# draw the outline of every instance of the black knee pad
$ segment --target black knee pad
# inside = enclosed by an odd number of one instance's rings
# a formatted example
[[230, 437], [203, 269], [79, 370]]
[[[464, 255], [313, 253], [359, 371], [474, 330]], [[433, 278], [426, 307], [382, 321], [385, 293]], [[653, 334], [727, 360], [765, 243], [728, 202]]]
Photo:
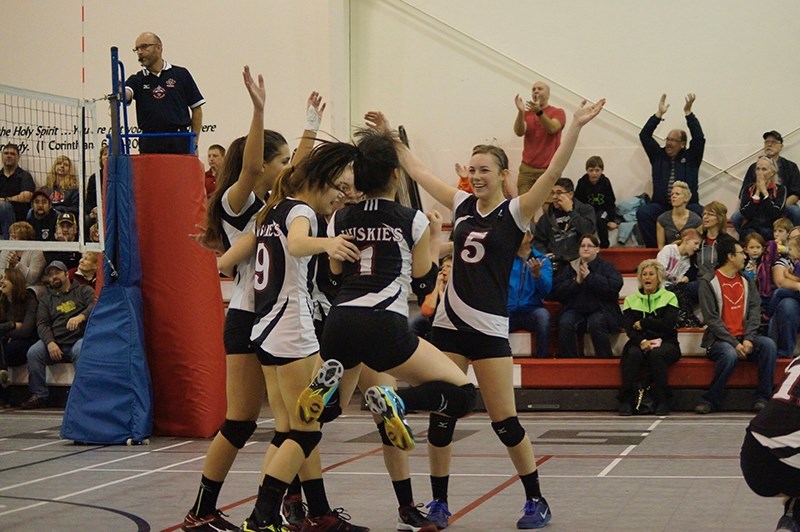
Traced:
[[431, 413], [429, 419], [429, 425], [427, 437], [428, 443], [435, 447], [445, 447], [452, 442], [457, 418]]
[[318, 420], [320, 424], [332, 422], [342, 414], [342, 407], [338, 404], [329, 404], [324, 407], [322, 412]]
[[392, 442], [389, 438], [386, 432], [385, 427], [385, 421], [381, 420], [381, 422], [377, 424], [377, 428], [379, 433], [381, 437], [382, 444], [388, 446], [393, 446]]
[[[456, 418], [462, 417], [470, 413], [474, 409], [477, 398], [476, 388], [471, 383], [461, 386], [442, 381], [430, 381], [412, 388], [403, 397], [409, 410], [428, 410]], [[406, 395], [410, 398], [406, 402]]]
[[294, 441], [301, 447], [306, 458], [308, 458], [319, 443], [322, 436], [321, 431], [304, 432], [304, 431], [291, 430], [287, 435], [287, 439]]
[[513, 416], [499, 422], [492, 422], [491, 425], [501, 442], [507, 447], [513, 447], [519, 444], [525, 436], [525, 430], [521, 425], [517, 416]]
[[289, 433], [287, 432], [282, 432], [276, 431], [273, 436], [270, 444], [278, 448], [282, 445], [287, 438]]
[[232, 445], [238, 449], [241, 449], [256, 430], [257, 426], [255, 421], [239, 421], [226, 419], [220, 432]]

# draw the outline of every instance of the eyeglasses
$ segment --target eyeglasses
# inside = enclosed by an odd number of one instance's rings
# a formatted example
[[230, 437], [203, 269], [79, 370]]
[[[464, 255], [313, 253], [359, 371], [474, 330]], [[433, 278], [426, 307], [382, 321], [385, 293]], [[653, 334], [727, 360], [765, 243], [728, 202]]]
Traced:
[[551, 193], [552, 196], [556, 196], [569, 194], [571, 192], [566, 191], [552, 190]]
[[135, 53], [137, 53], [140, 51], [145, 51], [149, 49], [149, 48], [157, 45], [157, 43], [145, 43], [147, 44], [142, 44], [135, 47], [131, 50]]
[[781, 144], [783, 143], [776, 140], [765, 140], [764, 143], [765, 146], [769, 146]]

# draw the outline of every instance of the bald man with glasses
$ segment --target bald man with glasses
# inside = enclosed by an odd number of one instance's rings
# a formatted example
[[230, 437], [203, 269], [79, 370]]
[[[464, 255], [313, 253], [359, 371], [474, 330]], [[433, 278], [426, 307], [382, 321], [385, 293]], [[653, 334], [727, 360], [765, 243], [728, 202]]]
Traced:
[[[194, 147], [191, 153], [196, 154], [196, 148], [202, 126], [202, 106], [205, 101], [189, 71], [185, 68], [168, 63], [162, 56], [163, 46], [161, 39], [153, 33], [145, 32], [137, 38], [133, 49], [143, 69], [130, 76], [126, 82], [125, 93], [126, 104], [136, 99], [137, 124], [142, 133], [169, 133], [193, 131], [196, 135]], [[171, 153], [186, 154], [191, 152], [189, 138], [185, 136], [144, 138], [139, 138], [139, 153]]]

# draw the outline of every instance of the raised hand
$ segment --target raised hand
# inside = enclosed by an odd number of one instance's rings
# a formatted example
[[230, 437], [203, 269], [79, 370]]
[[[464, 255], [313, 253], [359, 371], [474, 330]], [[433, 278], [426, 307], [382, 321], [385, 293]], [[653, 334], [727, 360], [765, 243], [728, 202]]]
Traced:
[[660, 99], [658, 106], [658, 110], [656, 116], [660, 118], [667, 112], [669, 108], [669, 104], [666, 103], [666, 99], [667, 95], [663, 93]]
[[386, 133], [391, 129], [387, 118], [382, 112], [378, 111], [370, 111], [364, 114], [364, 118], [367, 126], [381, 133]]
[[575, 111], [574, 116], [575, 124], [582, 127], [593, 119], [599, 114], [606, 102], [604, 98], [593, 104], [587, 104], [587, 100], [583, 100], [579, 108]]
[[526, 107], [528, 111], [533, 112], [535, 113], [540, 111], [541, 109], [541, 105], [539, 100], [537, 96], [533, 96], [533, 99], [527, 102], [526, 103]]
[[538, 279], [540, 277], [544, 259], [539, 260], [531, 256], [526, 262], [529, 269], [534, 278]]
[[521, 98], [519, 94], [518, 93], [515, 97], [515, 105], [520, 113], [524, 113], [525, 109], [525, 103], [523, 99]]
[[468, 169], [459, 163], [455, 163], [454, 167], [455, 171], [459, 178], [463, 179], [467, 179], [469, 175], [468, 170]]
[[313, 91], [308, 98], [307, 103], [307, 117], [306, 130], [311, 131], [318, 131], [321, 124], [322, 116], [326, 106], [318, 92]]
[[263, 110], [264, 108], [266, 97], [266, 93], [263, 76], [259, 74], [257, 84], [252, 76], [248, 65], [244, 65], [243, 78], [245, 86], [247, 89], [255, 108]]
[[441, 231], [443, 219], [442, 215], [436, 210], [432, 210], [425, 213], [429, 221], [430, 227], [430, 231], [432, 235], [438, 235]]
[[695, 94], [693, 93], [688, 93], [685, 99], [684, 112], [687, 116], [692, 113], [692, 106], [696, 98]]

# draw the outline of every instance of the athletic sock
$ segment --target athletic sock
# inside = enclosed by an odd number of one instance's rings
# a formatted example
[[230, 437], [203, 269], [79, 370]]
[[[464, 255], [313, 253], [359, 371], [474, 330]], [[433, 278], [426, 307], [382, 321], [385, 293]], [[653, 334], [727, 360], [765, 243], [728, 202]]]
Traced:
[[431, 475], [430, 480], [432, 490], [432, 494], [433, 498], [445, 503], [449, 502], [448, 501], [448, 490], [449, 476], [436, 477]]
[[542, 496], [540, 489], [538, 470], [536, 470], [530, 474], [519, 476], [524, 486], [525, 494], [527, 499], [536, 498], [541, 498]]
[[210, 514], [216, 510], [217, 501], [223, 482], [212, 481], [203, 475], [201, 481], [196, 500], [193, 509], [196, 516], [202, 517]]
[[414, 502], [411, 481], [409, 478], [398, 481], [392, 481], [393, 488], [398, 502], [398, 506], [402, 507], [405, 506], [414, 506]]
[[326, 515], [331, 511], [324, 487], [323, 479], [313, 479], [302, 482], [302, 489], [305, 494], [308, 507], [308, 514], [312, 517], [320, 517]]
[[301, 482], [299, 476], [295, 476], [293, 480], [287, 489], [286, 495], [289, 496], [297, 495], [301, 495]]
[[280, 511], [284, 494], [288, 486], [287, 483], [266, 474], [263, 481], [258, 491], [258, 495], [255, 506], [256, 511], [259, 518], [272, 524], [280, 521]]

